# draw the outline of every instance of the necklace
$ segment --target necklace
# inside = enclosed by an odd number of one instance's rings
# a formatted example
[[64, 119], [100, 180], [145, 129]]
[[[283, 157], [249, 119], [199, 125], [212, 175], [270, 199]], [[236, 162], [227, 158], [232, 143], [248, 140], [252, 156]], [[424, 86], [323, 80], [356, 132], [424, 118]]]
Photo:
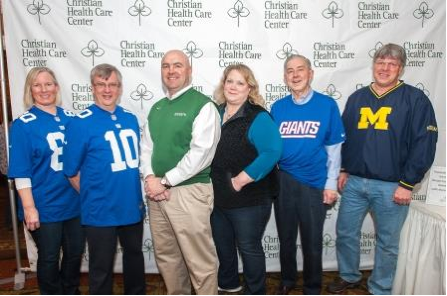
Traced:
[[232, 113], [229, 113], [227, 108], [225, 109], [224, 118], [224, 122], [228, 121], [236, 112]]

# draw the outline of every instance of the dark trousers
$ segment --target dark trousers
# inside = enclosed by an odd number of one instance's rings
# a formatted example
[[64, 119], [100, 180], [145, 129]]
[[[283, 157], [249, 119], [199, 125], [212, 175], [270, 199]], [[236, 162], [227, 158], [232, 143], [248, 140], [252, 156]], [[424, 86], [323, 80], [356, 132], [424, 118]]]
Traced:
[[266, 269], [265, 256], [262, 244], [262, 239], [265, 228], [271, 213], [271, 202], [266, 203], [268, 204], [240, 208], [228, 209], [215, 207], [211, 216], [211, 223], [213, 235], [219, 260], [218, 281], [219, 287], [229, 289], [239, 287], [237, 247], [239, 250], [243, 264], [243, 272], [246, 285], [245, 294], [266, 294], [266, 288], [265, 284], [266, 276]]
[[[37, 276], [39, 288], [41, 294], [67, 294], [69, 295], [80, 294], [79, 288], [80, 274], [80, 266], [85, 244], [84, 234], [79, 217], [77, 218], [59, 222], [41, 223], [40, 229], [30, 232], [36, 244], [38, 252], [37, 269]], [[60, 263], [60, 251], [62, 247], [62, 260]]]
[[326, 213], [326, 206], [323, 202], [322, 190], [310, 187], [299, 182], [290, 175], [282, 171], [280, 173], [280, 193], [275, 202], [275, 216], [280, 244], [281, 284], [285, 286], [295, 286], [297, 278], [297, 265], [296, 261], [297, 243], [297, 233], [299, 227], [303, 259], [303, 279], [304, 285], [303, 290], [304, 294], [320, 294], [322, 283], [322, 243], [323, 229]]
[[146, 293], [145, 280], [144, 259], [142, 250], [143, 222], [130, 225], [109, 227], [97, 227], [87, 226], [85, 227], [88, 245], [89, 255], [89, 293], [98, 295], [113, 294], [113, 269], [118, 237], [122, 248], [123, 262], [124, 295], [140, 295]]

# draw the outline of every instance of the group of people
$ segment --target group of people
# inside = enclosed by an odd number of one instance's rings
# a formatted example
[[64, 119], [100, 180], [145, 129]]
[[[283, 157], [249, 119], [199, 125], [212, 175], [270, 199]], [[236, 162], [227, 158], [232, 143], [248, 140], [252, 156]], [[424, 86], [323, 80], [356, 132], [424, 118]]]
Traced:
[[[322, 290], [322, 245], [323, 229], [327, 208], [342, 194], [337, 223], [337, 256], [340, 278], [326, 288], [329, 292], [338, 293], [358, 285], [362, 276], [360, 272], [360, 233], [363, 220], [369, 210], [373, 215], [377, 237], [374, 268], [368, 282], [368, 291], [374, 294], [390, 294], [396, 265], [400, 230], [406, 217], [414, 185], [420, 182], [434, 160], [437, 137], [437, 126], [432, 105], [422, 91], [399, 80], [406, 64], [405, 50], [401, 46], [388, 44], [376, 51], [373, 60], [373, 82], [350, 96], [341, 117], [335, 100], [312, 89], [311, 84], [314, 74], [309, 59], [301, 55], [289, 55], [284, 64], [284, 80], [291, 94], [274, 103], [270, 113], [265, 109], [259, 86], [251, 69], [243, 64], [231, 65], [226, 68], [214, 95], [215, 102], [192, 87], [192, 68], [186, 55], [180, 50], [169, 50], [161, 60], [161, 77], [166, 96], [151, 107], [141, 135], [136, 117], [118, 104], [122, 89], [122, 78], [118, 69], [108, 64], [97, 65], [91, 72], [92, 92], [96, 103], [77, 115], [60, 107], [59, 85], [53, 72], [47, 68], [31, 68], [25, 83], [24, 102], [28, 111], [14, 121], [11, 132], [9, 177], [14, 178], [20, 198], [19, 216], [31, 232], [38, 249], [37, 275], [41, 294], [78, 294], [80, 264], [86, 237], [89, 256], [89, 293], [94, 294], [112, 294], [113, 265], [118, 239], [122, 248], [124, 294], [146, 294], [142, 249], [143, 221], [146, 210], [143, 202], [140, 181], [144, 181], [144, 193], [148, 199], [148, 210], [156, 263], [165, 282], [168, 294], [191, 294], [191, 287], [198, 294], [216, 294], [220, 291], [266, 294], [266, 266], [262, 239], [273, 205], [280, 244], [281, 281], [276, 294], [289, 294], [297, 282], [296, 243], [299, 230], [303, 257], [303, 294], [320, 294]], [[243, 264], [243, 286], [239, 278], [238, 251]], [[64, 255], [59, 265], [60, 249]]]

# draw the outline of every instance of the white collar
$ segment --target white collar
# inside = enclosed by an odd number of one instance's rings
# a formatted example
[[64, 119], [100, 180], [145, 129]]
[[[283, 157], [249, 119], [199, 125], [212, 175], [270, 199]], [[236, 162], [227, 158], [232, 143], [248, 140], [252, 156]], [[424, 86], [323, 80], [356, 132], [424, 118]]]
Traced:
[[177, 98], [187, 91], [191, 88], [192, 88], [192, 84], [189, 84], [189, 85], [185, 87], [171, 96], [170, 97], [168, 92], [167, 91], [166, 96], [169, 100], [173, 100]]

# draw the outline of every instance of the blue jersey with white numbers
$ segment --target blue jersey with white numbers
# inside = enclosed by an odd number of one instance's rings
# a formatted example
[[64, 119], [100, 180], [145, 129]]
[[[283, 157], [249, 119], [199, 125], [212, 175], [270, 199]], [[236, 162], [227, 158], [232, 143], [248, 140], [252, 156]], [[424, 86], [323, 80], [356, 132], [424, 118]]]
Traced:
[[132, 224], [141, 221], [145, 212], [142, 196], [141, 185], [138, 168], [139, 164], [139, 144], [140, 134], [137, 119], [133, 114], [118, 105], [113, 113], [102, 109], [96, 105], [92, 105], [75, 117], [67, 127], [64, 157], [64, 173], [69, 177], [75, 176], [80, 171], [81, 219], [82, 225], [95, 226], [115, 226]]
[[339, 110], [335, 101], [331, 98], [318, 92], [314, 91], [310, 100], [306, 103], [301, 105], [295, 104], [291, 95], [289, 95], [275, 102], [271, 109], [271, 114], [279, 129], [283, 143], [283, 150], [282, 155], [278, 163], [280, 169], [290, 174], [297, 180], [312, 187], [323, 189], [327, 178], [327, 153], [324, 147], [340, 143], [345, 140], [345, 134]]
[[[74, 114], [57, 106], [57, 114], [53, 115], [33, 106], [30, 110], [22, 115], [13, 122], [10, 137], [10, 162], [8, 174], [9, 178], [27, 178], [31, 179], [33, 199], [39, 214], [40, 221], [44, 223], [63, 221], [78, 216], [80, 212], [80, 197], [70, 184], [63, 172], [62, 156], [64, 152], [63, 145], [64, 141], [66, 124], [73, 119]], [[23, 221], [23, 209], [19, 200], [19, 218]]]

